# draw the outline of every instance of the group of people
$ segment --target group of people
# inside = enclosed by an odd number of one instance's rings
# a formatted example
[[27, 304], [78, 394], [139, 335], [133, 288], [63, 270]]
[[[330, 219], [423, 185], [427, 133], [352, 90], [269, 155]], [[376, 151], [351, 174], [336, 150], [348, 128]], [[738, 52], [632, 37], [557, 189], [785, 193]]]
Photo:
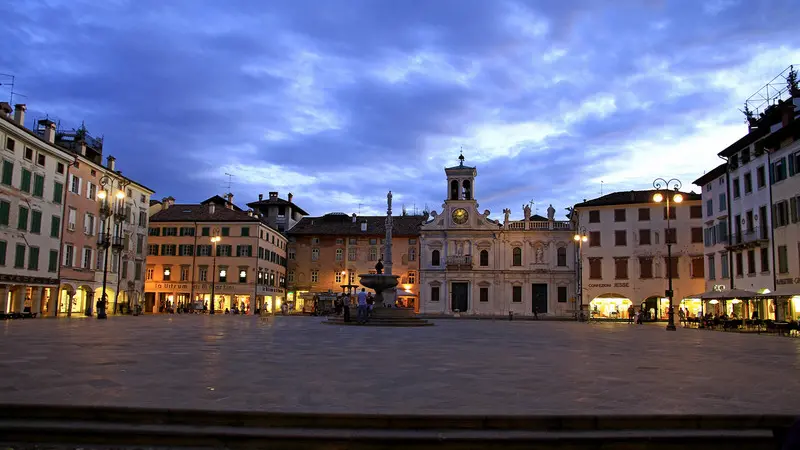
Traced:
[[[367, 293], [364, 287], [355, 295], [357, 310], [356, 322], [360, 324], [364, 324], [368, 322], [369, 318], [374, 307], [375, 300], [372, 293]], [[346, 323], [351, 321], [351, 303], [353, 299], [351, 294], [343, 293], [334, 300], [335, 315], [344, 315], [343, 319]]]

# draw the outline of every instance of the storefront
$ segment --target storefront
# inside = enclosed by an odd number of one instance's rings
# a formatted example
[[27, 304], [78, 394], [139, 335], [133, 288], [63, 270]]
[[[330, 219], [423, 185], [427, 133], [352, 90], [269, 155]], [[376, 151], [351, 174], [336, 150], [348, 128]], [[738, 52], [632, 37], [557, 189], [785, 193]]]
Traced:
[[602, 295], [591, 300], [589, 307], [592, 318], [615, 319], [627, 318], [627, 312], [632, 303], [630, 299], [611, 294]]
[[[205, 309], [210, 310], [212, 305], [211, 298], [211, 283], [197, 283], [192, 287], [192, 283], [147, 282], [145, 286], [145, 298], [149, 309], [145, 312], [155, 313], [164, 312], [170, 309], [177, 311], [178, 307], [200, 310]], [[223, 313], [227, 310], [230, 311], [235, 306], [241, 311], [248, 311], [251, 307], [250, 300], [254, 293], [255, 286], [251, 284], [217, 283], [214, 287], [214, 309], [216, 313]]]

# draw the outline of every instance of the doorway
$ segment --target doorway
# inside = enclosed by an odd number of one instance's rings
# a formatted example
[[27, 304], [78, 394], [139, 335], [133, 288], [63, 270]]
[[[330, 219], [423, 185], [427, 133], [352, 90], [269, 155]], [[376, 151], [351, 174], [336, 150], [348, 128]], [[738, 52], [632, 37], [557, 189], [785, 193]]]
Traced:
[[451, 306], [452, 311], [466, 312], [468, 309], [468, 291], [469, 283], [459, 282], [457, 283], [452, 283], [451, 288]]
[[548, 288], [547, 284], [534, 283], [532, 286], [532, 312], [535, 311], [538, 314], [548, 313]]

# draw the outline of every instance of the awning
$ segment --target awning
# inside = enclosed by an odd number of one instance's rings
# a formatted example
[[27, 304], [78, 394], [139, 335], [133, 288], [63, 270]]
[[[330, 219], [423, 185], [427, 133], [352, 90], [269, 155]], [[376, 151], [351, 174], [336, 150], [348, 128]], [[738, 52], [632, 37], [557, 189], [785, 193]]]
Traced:
[[800, 285], [780, 285], [775, 291], [768, 293], [760, 294], [756, 297], [763, 298], [786, 297], [800, 296]]
[[705, 300], [710, 300], [714, 299], [718, 300], [741, 299], [751, 299], [757, 297], [759, 294], [755, 292], [737, 289], [727, 289], [719, 291], [714, 290], [685, 297], [686, 298], [699, 298]]

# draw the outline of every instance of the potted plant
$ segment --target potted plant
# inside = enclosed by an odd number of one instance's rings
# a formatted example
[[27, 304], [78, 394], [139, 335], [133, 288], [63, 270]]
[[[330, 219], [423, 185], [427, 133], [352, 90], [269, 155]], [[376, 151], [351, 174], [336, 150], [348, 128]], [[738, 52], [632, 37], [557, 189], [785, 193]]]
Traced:
[[787, 83], [787, 87], [790, 93], [793, 98], [800, 98], [800, 85], [798, 81], [797, 71], [793, 70], [793, 66], [790, 66], [789, 72], [786, 78]]
[[758, 121], [753, 112], [749, 108], [748, 104], [746, 103], [745, 102], [743, 111], [741, 112], [745, 115], [747, 123], [752, 127], [755, 127]]

